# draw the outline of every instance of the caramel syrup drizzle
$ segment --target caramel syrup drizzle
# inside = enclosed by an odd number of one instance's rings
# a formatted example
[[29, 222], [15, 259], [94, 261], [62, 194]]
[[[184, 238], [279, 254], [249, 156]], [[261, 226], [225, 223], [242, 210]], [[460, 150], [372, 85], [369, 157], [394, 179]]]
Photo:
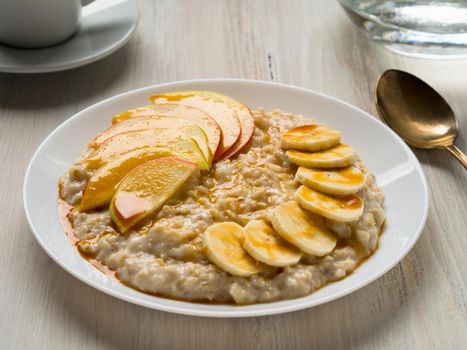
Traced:
[[[67, 236], [80, 255], [82, 257], [86, 260], [95, 268], [107, 276], [124, 285], [137, 291], [152, 295], [157, 297], [161, 297], [184, 302], [188, 301], [180, 298], [163, 296], [162, 295], [141, 290], [127, 283], [119, 278], [117, 271], [111, 269], [100, 261], [85, 253], [80, 250], [77, 245], [79, 241], [74, 232], [69, 216], [70, 212], [73, 207], [59, 197], [58, 202], [58, 209], [59, 219], [64, 230]], [[349, 276], [355, 271], [364, 263], [372, 257], [374, 253], [378, 250], [381, 236], [384, 231], [386, 219], [381, 226], [376, 247], [375, 250], [358, 262], [354, 270], [342, 277], [324, 284], [313, 291], [313, 293], [328, 285], [339, 281]], [[189, 300], [189, 302], [203, 304], [236, 305], [233, 300], [226, 302], [219, 302], [201, 299], [203, 300]], [[359, 256], [361, 253], [361, 248], [347, 242], [338, 241], [336, 247], [337, 248], [349, 245], [353, 247]]]

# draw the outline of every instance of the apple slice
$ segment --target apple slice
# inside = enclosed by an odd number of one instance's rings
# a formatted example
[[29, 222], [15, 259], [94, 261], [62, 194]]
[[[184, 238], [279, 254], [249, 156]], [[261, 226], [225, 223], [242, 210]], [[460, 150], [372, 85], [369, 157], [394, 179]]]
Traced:
[[[118, 134], [110, 138], [105, 141], [87, 157], [81, 163], [88, 169], [96, 169], [118, 158], [123, 154], [139, 149], [159, 147], [165, 147], [170, 149], [179, 151], [192, 149], [194, 143], [193, 139], [180, 130], [158, 129], [149, 129], [126, 132]], [[193, 152], [193, 157], [196, 158], [196, 163], [200, 165], [200, 170], [209, 170], [209, 165], [200, 150], [200, 153]], [[195, 126], [189, 128], [199, 128]]]
[[153, 106], [143, 106], [145, 107], [140, 107], [120, 113], [116, 115], [112, 118], [112, 124], [115, 124], [128, 119], [135, 117], [140, 117], [151, 116], [155, 115], [154, 111], [152, 107]]
[[151, 116], [144, 117], [136, 117], [125, 120], [107, 129], [95, 137], [93, 141], [92, 140], [88, 147], [97, 147], [107, 139], [121, 133], [138, 130], [154, 128], [165, 129], [178, 129], [185, 133], [196, 141], [208, 163], [211, 164], [212, 160], [212, 154], [208, 144], [208, 140], [204, 131], [200, 128], [193, 124], [193, 122], [187, 119], [173, 117]]
[[254, 119], [250, 110], [247, 106], [227, 96], [218, 93], [207, 91], [200, 91], [199, 93], [219, 99], [229, 104], [232, 109], [234, 109], [237, 114], [242, 129], [240, 138], [236, 144], [222, 156], [222, 159], [232, 158], [242, 151], [250, 142], [254, 134], [255, 128], [255, 124]]
[[131, 118], [144, 117], [174, 117], [188, 119], [195, 125], [200, 126], [206, 134], [208, 138], [209, 147], [213, 156], [215, 154], [221, 141], [222, 132], [217, 122], [206, 113], [197, 108], [176, 104], [158, 104], [147, 107], [143, 107], [128, 111], [125, 112], [116, 116], [112, 119], [112, 123], [115, 124], [122, 122]]
[[[195, 125], [190, 125], [190, 123], [186, 123], [186, 125], [182, 127], [180, 122], [180, 130], [185, 134], [190, 137], [195, 141], [202, 152], [205, 160], [207, 161], [209, 167], [207, 170], [211, 167], [213, 156], [209, 147], [206, 133], [199, 127]], [[173, 128], [176, 129], [175, 125], [182, 119], [170, 118], [172, 121]], [[160, 127], [164, 127], [168, 129], [173, 129], [168, 125], [170, 121], [164, 125], [161, 122]]]
[[174, 116], [190, 120], [204, 130], [208, 138], [209, 144], [213, 157], [217, 152], [222, 140], [222, 131], [218, 123], [208, 114], [199, 109], [193, 107], [177, 104], [162, 104], [162, 103], [153, 106], [154, 111], [161, 116]]
[[169, 199], [198, 168], [197, 164], [175, 157], [167, 157], [146, 162], [137, 167], [125, 176], [117, 188], [110, 204], [110, 210], [111, 218], [123, 234], [139, 221], [161, 208], [164, 203]]
[[241, 134], [241, 126], [236, 112], [225, 101], [200, 93], [197, 91], [187, 91], [185, 92], [175, 92], [151, 96], [150, 98], [154, 104], [168, 103], [173, 104], [179, 104], [188, 106], [198, 108], [207, 113], [218, 123], [222, 131], [222, 139], [221, 144], [214, 156], [214, 160], [217, 160], [231, 148], [234, 146], [239, 139]]
[[138, 166], [148, 161], [160, 158], [169, 157], [175, 157], [187, 160], [202, 166], [203, 164], [199, 162], [203, 155], [193, 140], [190, 148], [180, 149], [173, 149], [165, 147], [151, 148], [145, 148], [129, 152], [122, 155], [118, 158], [111, 162], [106, 164], [97, 170], [90, 178], [83, 192], [80, 208], [83, 212], [89, 210], [109, 204], [120, 181], [131, 171]]

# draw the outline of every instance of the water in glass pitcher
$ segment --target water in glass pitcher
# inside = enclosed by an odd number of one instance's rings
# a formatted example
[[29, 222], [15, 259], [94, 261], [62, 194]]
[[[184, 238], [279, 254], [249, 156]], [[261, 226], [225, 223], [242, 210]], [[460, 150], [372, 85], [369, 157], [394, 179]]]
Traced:
[[446, 1], [440, 0], [339, 0], [353, 21], [373, 39], [382, 42], [392, 50], [400, 53], [418, 56], [433, 57], [452, 57], [467, 56], [467, 0], [450, 0]]

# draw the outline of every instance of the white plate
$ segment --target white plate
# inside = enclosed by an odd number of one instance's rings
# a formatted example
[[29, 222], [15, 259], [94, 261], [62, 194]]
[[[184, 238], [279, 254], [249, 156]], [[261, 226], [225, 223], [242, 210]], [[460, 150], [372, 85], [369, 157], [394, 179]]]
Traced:
[[129, 39], [135, 28], [138, 21], [138, 12], [134, 0], [97, 0], [83, 8], [82, 15], [79, 28], [72, 38], [59, 45], [42, 49], [19, 49], [0, 45], [0, 72], [15, 73], [40, 73], [58, 71], [74, 68], [96, 61], [112, 53], [124, 45]]
[[[23, 192], [25, 212], [34, 236], [46, 252], [66, 270], [86, 283], [106, 293], [127, 301], [159, 310], [192, 315], [218, 317], [238, 317], [268, 315], [303, 309], [330, 301], [352, 292], [375, 280], [389, 270], [406, 255], [418, 238], [426, 221], [428, 209], [428, 197], [426, 180], [420, 165], [412, 152], [400, 138], [386, 126], [368, 114], [348, 104], [327, 96], [301, 88], [268, 82], [245, 80], [195, 80], [170, 83], [139, 89], [110, 98], [85, 109], [66, 121], [47, 137], [33, 156], [26, 173]], [[284, 301], [246, 306], [197, 304], [161, 298], [138, 292], [117, 282], [98, 271], [79, 255], [70, 243], [60, 225], [57, 213], [57, 181], [96, 133], [109, 125], [112, 116], [124, 110], [148, 104], [148, 96], [157, 93], [178, 90], [192, 90], [196, 89], [221, 92], [240, 100], [254, 108], [261, 106], [269, 110], [276, 108], [312, 117], [341, 131], [344, 142], [353, 146], [371, 171], [377, 176], [377, 181], [384, 191], [386, 198], [385, 205], [388, 221], [381, 239], [379, 248], [373, 256], [353, 273], [341, 281], [328, 285], [308, 296]]]

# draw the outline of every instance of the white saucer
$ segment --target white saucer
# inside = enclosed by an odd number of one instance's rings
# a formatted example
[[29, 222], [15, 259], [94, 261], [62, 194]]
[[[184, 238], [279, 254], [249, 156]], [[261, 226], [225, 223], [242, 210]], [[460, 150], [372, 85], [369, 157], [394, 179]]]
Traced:
[[19, 49], [0, 45], [0, 72], [15, 73], [41, 73], [65, 70], [85, 65], [100, 59], [114, 52], [126, 43], [135, 29], [138, 21], [138, 10], [134, 0], [97, 0], [83, 8], [80, 26], [74, 36], [62, 44], [44, 49]]
[[[361, 288], [386, 273], [406, 255], [416, 242], [426, 222], [428, 211], [428, 191], [425, 176], [417, 159], [410, 149], [392, 130], [362, 110], [331, 97], [305, 89], [282, 84], [250, 80], [217, 79], [174, 82], [142, 88], [113, 97], [86, 108], [67, 120], [48, 136], [33, 156], [26, 173], [23, 191], [23, 198], [26, 217], [37, 241], [54, 260], [69, 272], [86, 283], [108, 294], [133, 303], [159, 310], [191, 315], [215, 317], [240, 317], [270, 315], [308, 308], [339, 298]], [[63, 230], [58, 217], [57, 202], [57, 186], [59, 178], [71, 165], [81, 151], [96, 134], [110, 125], [110, 117], [125, 110], [148, 104], [148, 96], [164, 92], [183, 90], [209, 90], [226, 94], [245, 103], [253, 109], [260, 105], [267, 110], [278, 108], [284, 111], [311, 116], [320, 122], [341, 130], [344, 143], [352, 145], [366, 165], [376, 176], [377, 182], [385, 194], [385, 209], [387, 221], [379, 246], [374, 255], [346, 278], [328, 285], [305, 297], [268, 303], [241, 306], [194, 303], [163, 298], [143, 293], [122, 284], [99, 271], [84, 259], [70, 242]]]

